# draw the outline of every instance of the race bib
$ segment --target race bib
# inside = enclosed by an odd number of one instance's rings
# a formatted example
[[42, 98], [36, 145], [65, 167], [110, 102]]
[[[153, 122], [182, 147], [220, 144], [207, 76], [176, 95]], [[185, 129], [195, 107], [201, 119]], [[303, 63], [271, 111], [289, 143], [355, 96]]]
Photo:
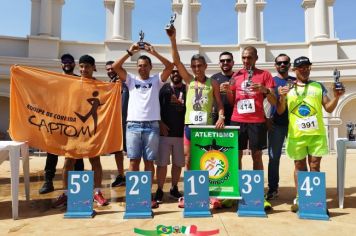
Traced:
[[207, 112], [199, 111], [193, 111], [191, 112], [190, 113], [190, 120], [191, 124], [195, 124], [206, 125], [207, 123]]
[[245, 99], [243, 100], [239, 100], [237, 104], [237, 109], [239, 114], [254, 113], [255, 111], [255, 103], [254, 99]]
[[297, 123], [299, 130], [303, 131], [310, 130], [317, 130], [318, 128], [318, 122], [316, 116], [310, 116], [312, 117], [302, 118], [297, 119], [296, 123]]

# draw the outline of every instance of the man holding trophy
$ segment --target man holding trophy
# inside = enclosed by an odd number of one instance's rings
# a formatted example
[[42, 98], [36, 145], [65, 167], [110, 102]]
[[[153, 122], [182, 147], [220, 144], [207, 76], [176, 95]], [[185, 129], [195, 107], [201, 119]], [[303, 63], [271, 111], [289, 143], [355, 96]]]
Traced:
[[[119, 79], [126, 83], [128, 88], [130, 97], [128, 106], [126, 138], [127, 152], [127, 156], [130, 160], [129, 171], [138, 171], [142, 156], [144, 161], [145, 171], [152, 171], [152, 178], [155, 172], [153, 162], [157, 159], [159, 142], [160, 135], [159, 132], [160, 111], [159, 92], [165, 81], [169, 78], [174, 66], [171, 62], [162, 56], [155, 50], [153, 46], [146, 42], [143, 42], [144, 33], [141, 30], [140, 37], [140, 41], [134, 44], [125, 52], [128, 52], [124, 55], [113, 64], [113, 68], [118, 75]], [[136, 66], [138, 75], [128, 73], [123, 67], [125, 61], [139, 51], [144, 51], [156, 57], [164, 66], [163, 70], [160, 74], [150, 75], [152, 68], [151, 60], [148, 56], [144, 55], [139, 56]], [[158, 208], [157, 201], [152, 201], [151, 208]]]
[[[288, 106], [288, 113], [289, 123], [287, 140], [286, 145], [286, 150], [287, 156], [294, 160], [295, 165], [294, 172], [295, 185], [297, 189], [297, 175], [298, 171], [308, 171], [307, 162], [310, 170], [320, 172], [320, 164], [322, 156], [328, 153], [327, 135], [324, 124], [322, 107], [329, 113], [333, 112], [338, 103], [339, 98], [345, 93], [344, 87], [339, 84], [338, 76], [335, 77], [335, 82], [333, 88], [333, 93], [334, 97], [331, 100], [327, 95], [327, 91], [321, 83], [315, 81], [309, 80], [310, 73], [312, 64], [307, 57], [302, 56], [294, 60], [293, 70], [296, 74], [297, 82], [294, 87], [285, 86], [277, 88], [280, 96], [277, 106], [277, 110], [278, 114], [282, 114]], [[295, 197], [291, 210], [294, 212], [298, 212], [298, 196]]]

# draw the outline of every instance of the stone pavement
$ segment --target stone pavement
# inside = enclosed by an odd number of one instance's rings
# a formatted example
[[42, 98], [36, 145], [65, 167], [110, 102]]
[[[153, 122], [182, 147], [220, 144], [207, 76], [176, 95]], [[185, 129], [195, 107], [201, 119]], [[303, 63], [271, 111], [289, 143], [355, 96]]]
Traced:
[[[63, 157], [59, 160], [55, 182], [56, 192], [39, 196], [38, 191], [43, 182], [43, 170], [46, 157], [32, 156], [30, 161], [31, 179], [31, 200], [27, 202], [24, 193], [23, 178], [20, 179], [20, 196], [19, 220], [11, 220], [10, 169], [8, 160], [0, 165], [0, 235], [125, 235], [134, 235], [133, 231], [134, 227], [150, 230], [154, 230], [158, 225], [175, 226], [182, 226], [197, 225], [199, 230], [207, 230], [220, 229], [220, 235], [296, 235], [300, 236], [315, 235], [331, 236], [338, 235], [356, 235], [355, 224], [356, 212], [356, 155], [348, 150], [346, 172], [344, 209], [339, 209], [336, 191], [336, 155], [325, 156], [322, 161], [321, 169], [326, 172], [327, 200], [330, 213], [330, 221], [299, 220], [296, 214], [290, 212], [290, 206], [295, 195], [293, 180], [293, 162], [283, 155], [281, 163], [280, 197], [276, 200], [271, 201], [274, 209], [268, 213], [268, 218], [246, 218], [238, 217], [236, 213], [236, 206], [230, 209], [212, 210], [213, 216], [209, 218], [182, 218], [182, 209], [177, 208], [177, 202], [168, 198], [169, 184], [165, 185], [165, 195], [164, 202], [158, 209], [154, 209], [154, 219], [124, 220], [123, 216], [125, 209], [125, 187], [111, 188], [110, 184], [116, 176], [114, 156], [101, 156], [104, 172], [103, 191], [105, 196], [111, 201], [110, 205], [105, 207], [94, 207], [98, 214], [92, 219], [63, 219], [64, 209], [51, 209], [51, 203], [61, 192], [61, 168], [63, 164]], [[243, 169], [252, 169], [252, 164], [250, 156], [243, 156]], [[267, 167], [268, 156], [264, 156], [265, 171]], [[86, 169], [90, 169], [90, 164], [86, 159], [85, 164]], [[182, 178], [178, 187], [183, 190]], [[156, 189], [156, 185], [153, 185], [153, 193]], [[125, 161], [126, 169], [129, 163]]]

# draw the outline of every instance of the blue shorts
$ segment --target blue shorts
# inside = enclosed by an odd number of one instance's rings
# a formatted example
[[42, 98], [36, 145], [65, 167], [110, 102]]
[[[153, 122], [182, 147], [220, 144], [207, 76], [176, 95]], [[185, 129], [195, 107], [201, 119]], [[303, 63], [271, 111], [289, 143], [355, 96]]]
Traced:
[[127, 151], [127, 157], [131, 159], [140, 159], [141, 157], [145, 160], [153, 161], [157, 159], [158, 154], [159, 140], [160, 137], [159, 132], [159, 121], [127, 121], [126, 139]]

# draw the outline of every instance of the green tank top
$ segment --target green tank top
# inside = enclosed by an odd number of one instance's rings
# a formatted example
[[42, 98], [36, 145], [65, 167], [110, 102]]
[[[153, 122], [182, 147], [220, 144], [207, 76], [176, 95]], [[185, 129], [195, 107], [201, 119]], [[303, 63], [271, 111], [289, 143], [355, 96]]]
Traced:
[[206, 83], [201, 83], [194, 79], [189, 83], [187, 88], [186, 105], [185, 124], [212, 125], [212, 107], [214, 98], [213, 95], [213, 89], [210, 78], [207, 78]]
[[289, 120], [288, 135], [291, 138], [296, 138], [300, 137], [304, 135], [325, 135], [325, 128], [323, 120], [322, 101], [323, 95], [322, 88], [321, 84], [316, 82], [312, 82], [303, 87], [299, 86], [295, 86], [287, 95], [287, 100]]

